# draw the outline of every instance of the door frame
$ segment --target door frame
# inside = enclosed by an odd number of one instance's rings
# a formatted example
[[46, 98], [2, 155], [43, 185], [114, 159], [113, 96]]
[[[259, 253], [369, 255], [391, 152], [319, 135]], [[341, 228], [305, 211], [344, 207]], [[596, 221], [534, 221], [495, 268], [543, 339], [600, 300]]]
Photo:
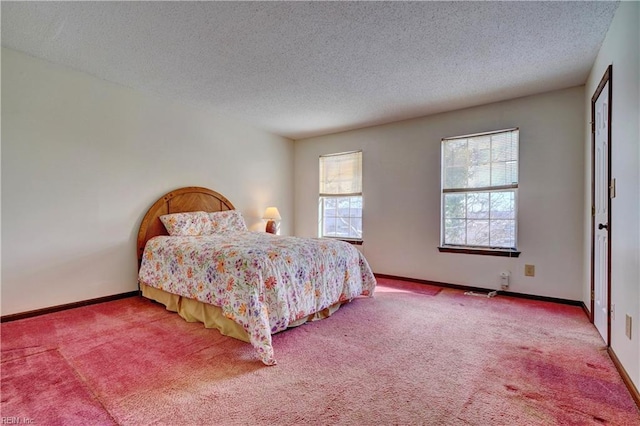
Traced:
[[612, 138], [611, 140], [612, 128], [611, 124], [612, 114], [612, 65], [609, 65], [602, 78], [591, 99], [591, 131], [592, 149], [591, 176], [592, 180], [591, 195], [591, 263], [590, 267], [591, 277], [591, 304], [590, 321], [594, 324], [595, 294], [595, 234], [594, 230], [595, 224], [595, 147], [596, 143], [595, 138], [595, 103], [607, 83], [609, 83], [608, 94], [608, 122], [607, 135], [608, 139], [607, 178], [608, 195], [607, 200], [608, 207], [607, 216], [608, 231], [607, 246], [607, 281], [606, 285], [607, 301], [607, 339], [606, 344], [609, 348], [611, 344], [611, 238], [612, 234], [611, 211], [611, 166]]

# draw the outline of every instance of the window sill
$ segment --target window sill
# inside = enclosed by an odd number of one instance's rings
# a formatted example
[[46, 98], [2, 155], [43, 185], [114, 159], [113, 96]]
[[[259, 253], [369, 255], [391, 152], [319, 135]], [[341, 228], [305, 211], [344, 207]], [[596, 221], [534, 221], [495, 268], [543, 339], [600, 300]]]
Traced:
[[466, 247], [443, 246], [439, 246], [438, 249], [440, 252], [462, 254], [484, 255], [491, 256], [496, 256], [518, 258], [521, 252], [516, 250], [506, 249], [490, 249]]
[[333, 237], [321, 237], [324, 238], [346, 242], [353, 245], [363, 245], [363, 240], [353, 239], [349, 239]]

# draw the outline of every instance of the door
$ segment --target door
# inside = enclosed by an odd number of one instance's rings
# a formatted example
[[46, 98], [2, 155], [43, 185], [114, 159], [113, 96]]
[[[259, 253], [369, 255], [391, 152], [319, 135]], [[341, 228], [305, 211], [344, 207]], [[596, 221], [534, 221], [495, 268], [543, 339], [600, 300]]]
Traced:
[[611, 65], [605, 74], [592, 99], [592, 129], [593, 151], [592, 174], [593, 178], [592, 193], [593, 211], [592, 224], [592, 310], [593, 322], [607, 345], [610, 344], [610, 237], [610, 201], [612, 194], [610, 171], [610, 155], [611, 151], [610, 142], [611, 131], [610, 127], [611, 113]]

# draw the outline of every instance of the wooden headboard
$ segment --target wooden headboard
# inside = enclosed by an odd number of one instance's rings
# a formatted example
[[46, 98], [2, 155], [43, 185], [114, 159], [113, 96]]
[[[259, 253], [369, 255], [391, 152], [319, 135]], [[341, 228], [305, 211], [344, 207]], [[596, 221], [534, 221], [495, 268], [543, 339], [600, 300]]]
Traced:
[[166, 230], [159, 217], [166, 214], [183, 212], [202, 211], [212, 212], [230, 210], [234, 210], [235, 208], [230, 201], [220, 194], [212, 190], [201, 187], [184, 187], [172, 191], [166, 194], [156, 201], [146, 213], [141, 223], [137, 240], [137, 248], [138, 266], [140, 266], [146, 242], [153, 237], [160, 235], [168, 235]]

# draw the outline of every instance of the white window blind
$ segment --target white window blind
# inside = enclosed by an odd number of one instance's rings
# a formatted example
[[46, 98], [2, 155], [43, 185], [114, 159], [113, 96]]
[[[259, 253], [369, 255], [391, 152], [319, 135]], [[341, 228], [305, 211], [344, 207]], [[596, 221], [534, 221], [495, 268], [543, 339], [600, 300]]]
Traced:
[[518, 179], [518, 161], [519, 129], [511, 129], [502, 131], [442, 139], [442, 244], [452, 246], [511, 249], [516, 249], [517, 218], [516, 214]]
[[518, 129], [495, 133], [476, 135], [465, 137], [443, 139], [442, 143], [443, 153], [443, 190], [492, 188], [496, 189], [504, 187], [517, 187], [518, 181]]
[[320, 156], [320, 186], [319, 191], [321, 196], [350, 195], [362, 195], [362, 151], [353, 152]]

